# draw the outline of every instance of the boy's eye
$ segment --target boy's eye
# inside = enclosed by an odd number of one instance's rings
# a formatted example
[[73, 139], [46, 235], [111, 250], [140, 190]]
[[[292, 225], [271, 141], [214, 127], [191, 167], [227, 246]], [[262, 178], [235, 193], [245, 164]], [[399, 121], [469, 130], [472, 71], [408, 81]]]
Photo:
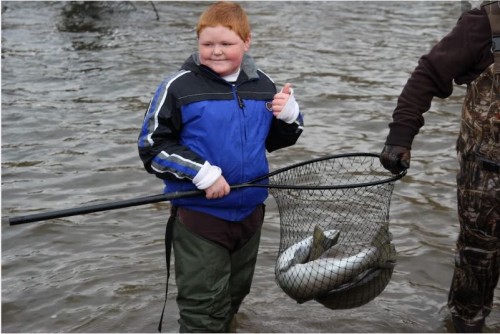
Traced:
[[[206, 43], [201, 43], [202, 46], [207, 47], [213, 47], [217, 44], [216, 43], [208, 42], [204, 42]], [[226, 47], [234, 45], [234, 43], [228, 42], [223, 42], [218, 44], [221, 46]]]

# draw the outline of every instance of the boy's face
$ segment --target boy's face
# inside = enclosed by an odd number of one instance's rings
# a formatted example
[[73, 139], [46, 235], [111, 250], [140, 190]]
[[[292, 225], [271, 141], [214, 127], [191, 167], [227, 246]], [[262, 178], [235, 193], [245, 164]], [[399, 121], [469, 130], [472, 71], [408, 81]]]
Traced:
[[217, 26], [215, 27], [207, 27], [200, 31], [198, 41], [200, 60], [201, 64], [209, 67], [221, 76], [226, 76], [235, 73], [240, 66], [244, 55], [249, 49], [251, 37], [244, 41], [233, 31], [228, 28], [221, 26]]

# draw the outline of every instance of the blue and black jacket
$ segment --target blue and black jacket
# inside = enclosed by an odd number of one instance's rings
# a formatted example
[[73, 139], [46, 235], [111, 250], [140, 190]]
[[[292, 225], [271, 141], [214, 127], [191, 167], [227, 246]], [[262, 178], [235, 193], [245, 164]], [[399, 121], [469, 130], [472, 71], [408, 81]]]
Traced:
[[[150, 102], [138, 140], [139, 154], [147, 171], [164, 180], [166, 193], [196, 189], [192, 181], [206, 161], [221, 168], [223, 176], [230, 185], [248, 182], [269, 172], [266, 153], [295, 144], [303, 129], [303, 119], [301, 114], [293, 124], [288, 124], [275, 118], [270, 110], [266, 109], [266, 102], [271, 102], [276, 92], [276, 86], [266, 74], [258, 69], [250, 56], [245, 55], [237, 81], [233, 83], [227, 82], [209, 68], [199, 63], [198, 54], [193, 54], [183, 65], [180, 70], [163, 81], [159, 86]], [[229, 195], [219, 199], [208, 200], [203, 196], [174, 200], [171, 204], [210, 214], [229, 221], [240, 221], [248, 215], [268, 197], [268, 191], [264, 188], [243, 188], [231, 191]]]

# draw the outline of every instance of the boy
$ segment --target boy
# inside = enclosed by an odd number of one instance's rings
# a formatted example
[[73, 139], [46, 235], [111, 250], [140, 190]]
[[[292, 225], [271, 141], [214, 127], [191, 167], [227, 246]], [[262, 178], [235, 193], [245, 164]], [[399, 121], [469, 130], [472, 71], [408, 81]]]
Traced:
[[251, 41], [251, 33], [247, 15], [238, 4], [230, 2], [217, 2], [207, 8], [200, 18], [197, 26], [198, 52], [189, 57], [178, 72], [164, 80], [157, 90], [149, 105], [138, 142], [140, 156], [147, 171], [164, 180], [166, 192], [185, 191], [197, 188], [205, 191], [205, 196], [172, 200], [173, 238], [176, 281], [178, 289], [177, 303], [180, 311], [180, 332], [226, 332], [233, 317], [245, 297], [250, 291], [260, 239], [260, 233], [264, 217], [264, 202], [268, 195], [266, 188], [244, 188], [230, 192], [230, 185], [244, 183], [270, 172], [265, 153], [295, 144], [303, 129], [303, 120], [289, 83], [278, 93], [272, 80], [257, 67], [248, 53]]

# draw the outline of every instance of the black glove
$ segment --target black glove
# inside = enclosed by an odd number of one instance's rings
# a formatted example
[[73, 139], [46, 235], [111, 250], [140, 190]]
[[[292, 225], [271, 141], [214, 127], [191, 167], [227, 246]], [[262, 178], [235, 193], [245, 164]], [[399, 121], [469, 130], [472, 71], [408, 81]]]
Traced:
[[410, 166], [411, 154], [411, 150], [408, 148], [400, 146], [389, 145], [385, 145], [380, 155], [380, 161], [383, 166], [393, 174], [398, 174], [404, 170], [408, 169]]

